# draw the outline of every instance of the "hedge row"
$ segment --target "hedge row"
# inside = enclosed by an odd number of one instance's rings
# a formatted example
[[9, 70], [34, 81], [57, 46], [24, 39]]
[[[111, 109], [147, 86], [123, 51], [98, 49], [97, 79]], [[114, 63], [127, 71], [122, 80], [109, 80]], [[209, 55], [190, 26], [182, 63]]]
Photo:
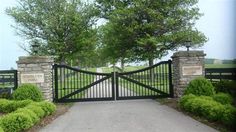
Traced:
[[219, 102], [215, 101], [212, 97], [208, 96], [198, 96], [191, 94], [187, 95], [186, 95], [181, 98], [179, 103], [181, 108], [185, 110], [186, 111], [193, 113], [197, 115], [206, 117], [208, 120], [215, 121], [220, 121], [224, 124], [231, 126], [235, 125], [236, 123], [236, 108], [232, 106], [229, 104], [224, 105]]
[[7, 113], [13, 112], [14, 111], [18, 109], [18, 108], [22, 108], [33, 102], [32, 100], [27, 100], [17, 101], [4, 99], [0, 99], [0, 112]]
[[[22, 107], [18, 107], [18, 109], [0, 118], [0, 132], [1, 132], [1, 128], [6, 132], [18, 132], [29, 129], [31, 127], [35, 124], [40, 121], [40, 119], [51, 114], [56, 110], [56, 106], [52, 103], [44, 101], [42, 102], [33, 102], [29, 103], [23, 107], [22, 103], [22, 101], [12, 101], [17, 105]], [[7, 107], [6, 111], [11, 111], [14, 109], [8, 109]], [[3, 101], [1, 100], [0, 102], [5, 102]], [[6, 100], [4, 101], [7, 102]], [[12, 103], [11, 100], [10, 102]], [[27, 102], [26, 100], [25, 102]], [[8, 106], [7, 104], [6, 106]], [[15, 107], [14, 108], [15, 110]]]

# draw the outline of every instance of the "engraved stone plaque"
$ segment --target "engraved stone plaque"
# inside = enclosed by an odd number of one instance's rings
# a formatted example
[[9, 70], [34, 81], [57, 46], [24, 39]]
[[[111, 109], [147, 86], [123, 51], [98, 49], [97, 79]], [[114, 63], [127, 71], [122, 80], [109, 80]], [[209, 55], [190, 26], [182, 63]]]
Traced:
[[44, 81], [44, 74], [42, 73], [33, 73], [31, 74], [21, 74], [21, 83], [43, 83]]
[[182, 69], [182, 73], [184, 76], [187, 75], [202, 75], [203, 74], [202, 71], [202, 66], [183, 66]]

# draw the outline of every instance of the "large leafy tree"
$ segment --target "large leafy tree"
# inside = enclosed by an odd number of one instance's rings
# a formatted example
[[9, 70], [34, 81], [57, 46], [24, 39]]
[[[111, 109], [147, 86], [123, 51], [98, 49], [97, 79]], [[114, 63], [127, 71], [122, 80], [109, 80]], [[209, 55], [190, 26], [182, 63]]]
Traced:
[[95, 16], [97, 15], [98, 11], [91, 5], [83, 3], [79, 0], [19, 0], [19, 5], [15, 7], [9, 8], [6, 10], [7, 14], [13, 17], [16, 22], [15, 28], [17, 29], [17, 33], [23, 37], [28, 40], [29, 44], [31, 45], [36, 42], [40, 45], [39, 49], [38, 54], [48, 55], [52, 55], [56, 57], [59, 62], [66, 62], [66, 59], [70, 59], [77, 54], [84, 52], [95, 44], [96, 41], [94, 40], [96, 33], [94, 35], [94, 30], [93, 26], [96, 20]]
[[[196, 47], [203, 45], [207, 40], [204, 34], [199, 31], [194, 27], [196, 20], [198, 20], [202, 14], [199, 13], [199, 9], [196, 5], [199, 0], [120, 0], [116, 1], [102, 0], [97, 0], [97, 6], [102, 12], [102, 17], [107, 19], [111, 22], [119, 25], [119, 29], [123, 31], [130, 31], [123, 34], [120, 30], [114, 37], [118, 38], [121, 34], [127, 37], [131, 35], [130, 40], [133, 43], [130, 49], [133, 55], [128, 59], [135, 60], [149, 60], [149, 65], [153, 65], [153, 60], [156, 58], [160, 58], [166, 54], [169, 50], [173, 50], [185, 45], [185, 42], [190, 40], [192, 45]], [[122, 42], [118, 44], [123, 44], [122, 48], [128, 44]], [[114, 27], [113, 30], [117, 30]]]

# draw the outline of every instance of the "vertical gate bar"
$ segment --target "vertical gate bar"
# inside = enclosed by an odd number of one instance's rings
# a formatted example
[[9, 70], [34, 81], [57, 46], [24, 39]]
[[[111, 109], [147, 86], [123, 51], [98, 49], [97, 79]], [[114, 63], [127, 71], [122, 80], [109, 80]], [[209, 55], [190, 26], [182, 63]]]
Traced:
[[115, 100], [116, 100], [115, 93], [115, 82], [116, 72], [112, 72], [111, 74], [112, 78], [111, 76], [112, 80], [111, 84], [112, 82], [112, 99]]
[[[82, 73], [80, 71], [79, 76], [79, 81], [80, 79], [79, 84], [79, 89], [82, 88], [82, 82], [83, 84], [82, 79]], [[80, 100], [82, 97], [82, 92], [79, 92], [81, 93], [78, 93], [79, 95]]]
[[[116, 73], [116, 77], [115, 75], [116, 79], [115, 77], [116, 81], [116, 87], [115, 85], [116, 91], [116, 101], [119, 97], [120, 95], [119, 91], [120, 93], [119, 82], [119, 73]], [[122, 87], [121, 86], [121, 88], [122, 88]]]
[[169, 63], [165, 64], [165, 72], [166, 70], [165, 76], [165, 80], [166, 92], [169, 93], [170, 93], [169, 89], [168, 88], [168, 64]]
[[[102, 92], [101, 97], [104, 98], [104, 91], [105, 91], [103, 87], [102, 86], [103, 82], [104, 83], [104, 81], [100, 83], [100, 87], [102, 88]], [[102, 77], [101, 76], [101, 78], [102, 78]]]
[[[76, 90], [77, 90], [79, 86], [79, 82], [78, 79], [79, 81], [78, 76], [78, 72], [76, 72]], [[76, 95], [76, 99], [78, 99], [78, 92]]]
[[14, 70], [14, 86], [13, 90], [17, 89], [18, 85], [18, 79], [17, 70]]
[[162, 73], [163, 77], [163, 92], [166, 92], [165, 77], [165, 71], [166, 73], [165, 69], [166, 65], [164, 64], [162, 64], [163, 68], [163, 75]]
[[57, 64], [55, 64], [53, 65], [54, 73], [54, 82], [55, 90], [54, 88], [55, 92], [55, 98], [54, 98], [56, 102], [58, 99], [58, 70], [57, 72], [58, 69]]
[[172, 97], [173, 99], [174, 95], [173, 91], [172, 78], [172, 61], [170, 60], [168, 60], [169, 76], [169, 85], [170, 97]]
[[[90, 84], [89, 83], [89, 82], [88, 78], [89, 74], [85, 74], [86, 85]], [[88, 96], [88, 90], [87, 89], [83, 91], [85, 91], [85, 97], [87, 100]]]
[[161, 90], [163, 93], [164, 89], [164, 84], [163, 86], [164, 82], [164, 75], [163, 77], [164, 72], [163, 63], [161, 66], [161, 82], [162, 90]]
[[[90, 83], [94, 82], [92, 80], [92, 79], [94, 75], [90, 75], [89, 80]], [[90, 98], [92, 98], [92, 86], [89, 90]]]

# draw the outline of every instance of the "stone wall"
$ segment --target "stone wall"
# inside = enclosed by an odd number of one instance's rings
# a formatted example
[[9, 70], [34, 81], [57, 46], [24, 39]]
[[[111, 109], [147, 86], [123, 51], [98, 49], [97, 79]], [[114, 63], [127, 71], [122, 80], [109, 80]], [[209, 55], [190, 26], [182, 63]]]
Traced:
[[174, 97], [181, 97], [183, 94], [184, 90], [188, 84], [189, 82], [197, 77], [204, 76], [205, 69], [204, 68], [204, 59], [205, 53], [204, 55], [203, 51], [180, 51], [175, 53], [174, 53], [172, 57], [173, 69], [173, 81]]
[[44, 95], [44, 98], [49, 101], [53, 101], [52, 84], [53, 79], [52, 74], [52, 66], [54, 62], [53, 58], [52, 57], [44, 56], [28, 56], [26, 57], [19, 57], [19, 60], [17, 61], [18, 73], [18, 84], [29, 83], [35, 84], [40, 88]]

